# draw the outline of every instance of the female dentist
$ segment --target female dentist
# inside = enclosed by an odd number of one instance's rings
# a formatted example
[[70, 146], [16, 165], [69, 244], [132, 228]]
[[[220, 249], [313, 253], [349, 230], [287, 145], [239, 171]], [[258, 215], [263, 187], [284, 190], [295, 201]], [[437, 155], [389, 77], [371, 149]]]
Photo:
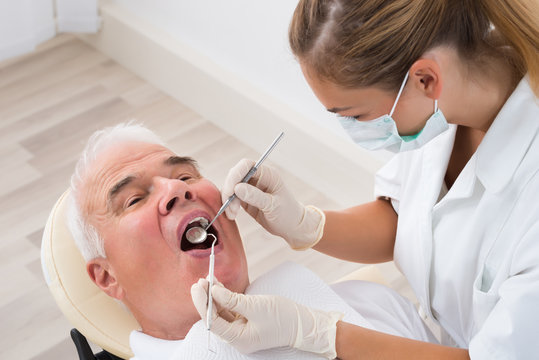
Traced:
[[[394, 260], [411, 285], [419, 301], [421, 313], [438, 323], [443, 331], [441, 345], [395, 336], [344, 323], [338, 314], [310, 309], [279, 297], [238, 295], [216, 285], [212, 291], [216, 309], [212, 331], [245, 353], [276, 346], [292, 346], [330, 358], [395, 359], [539, 359], [539, 85], [539, 6], [537, 0], [300, 0], [288, 31], [291, 47], [313, 92], [328, 110], [337, 114], [345, 129], [356, 143], [369, 149], [387, 149], [398, 153], [376, 176], [375, 201], [340, 211], [322, 211], [295, 201], [275, 171], [264, 166], [248, 184], [238, 184], [253, 162], [243, 160], [230, 171], [222, 193], [224, 200], [234, 192], [248, 212], [271, 233], [282, 237], [295, 249], [311, 248], [348, 261], [372, 263]], [[226, 215], [233, 220], [241, 204], [231, 204]], [[235, 318], [221, 317], [230, 311], [236, 314]]]

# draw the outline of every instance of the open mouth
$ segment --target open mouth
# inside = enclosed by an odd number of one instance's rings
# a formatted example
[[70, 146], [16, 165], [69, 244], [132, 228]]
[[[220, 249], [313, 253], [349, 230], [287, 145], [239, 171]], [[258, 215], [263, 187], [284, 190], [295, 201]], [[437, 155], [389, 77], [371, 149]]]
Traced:
[[[217, 230], [211, 225], [206, 231], [208, 235], [205, 240], [201, 243], [197, 244], [192, 243], [187, 239], [186, 234], [188, 230], [194, 227], [198, 227], [205, 228], [209, 224], [209, 220], [204, 217], [196, 217], [189, 222], [183, 232], [181, 239], [180, 247], [182, 251], [201, 250], [211, 248], [214, 239], [214, 235], [217, 240], [216, 245], [220, 244]], [[208, 236], [211, 234], [212, 236]]]

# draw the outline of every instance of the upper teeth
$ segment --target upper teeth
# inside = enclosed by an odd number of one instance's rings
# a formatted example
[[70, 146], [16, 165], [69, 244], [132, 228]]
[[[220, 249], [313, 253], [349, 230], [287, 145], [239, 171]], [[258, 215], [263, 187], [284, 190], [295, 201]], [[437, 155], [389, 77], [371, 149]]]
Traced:
[[205, 228], [209, 223], [209, 222], [206, 218], [202, 217], [197, 217], [193, 219], [188, 223], [191, 224], [195, 222], [200, 222], [201, 226]]

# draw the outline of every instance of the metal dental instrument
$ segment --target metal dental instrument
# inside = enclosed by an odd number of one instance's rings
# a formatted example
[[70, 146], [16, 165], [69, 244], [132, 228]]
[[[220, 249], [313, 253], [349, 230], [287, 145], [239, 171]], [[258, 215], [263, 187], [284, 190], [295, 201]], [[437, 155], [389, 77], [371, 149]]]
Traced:
[[208, 276], [209, 280], [208, 293], [207, 315], [207, 324], [206, 322], [208, 333], [208, 350], [212, 351], [210, 350], [210, 332], [212, 321], [212, 311], [213, 305], [212, 292], [211, 292], [214, 280], [214, 261], [215, 263], [214, 248], [216, 241], [217, 243], [217, 238], [212, 234], [207, 234], [214, 238], [211, 248], [211, 252], [209, 260], [209, 269]]
[[[222, 214], [232, 201], [236, 198], [236, 194], [232, 194], [222, 206], [216, 215], [210, 223], [206, 226], [204, 228], [199, 226], [191, 228], [186, 232], [186, 236], [187, 240], [193, 244], [199, 244], [205, 241], [207, 237], [207, 231], [217, 218]], [[284, 132], [281, 132], [275, 139], [269, 147], [255, 164], [249, 171], [241, 181], [243, 183], [248, 182], [250, 179], [256, 172], [258, 168], [267, 157], [284, 135]]]

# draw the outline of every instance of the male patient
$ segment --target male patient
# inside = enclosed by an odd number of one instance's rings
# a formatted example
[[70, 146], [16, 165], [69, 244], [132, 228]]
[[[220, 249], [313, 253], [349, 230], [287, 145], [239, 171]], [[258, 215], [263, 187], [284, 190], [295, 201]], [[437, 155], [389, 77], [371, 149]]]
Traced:
[[[87, 263], [87, 272], [95, 284], [110, 296], [123, 302], [141, 325], [141, 331], [132, 332], [130, 343], [137, 359], [194, 356], [192, 352], [178, 353], [179, 340], [196, 341], [196, 335], [187, 336], [201, 318], [193, 304], [190, 291], [192, 284], [207, 276], [211, 243], [210, 239], [200, 245], [193, 245], [185, 239], [186, 230], [199, 224], [201, 218], [211, 220], [221, 206], [221, 195], [213, 183], [201, 176], [194, 159], [178, 156], [164, 146], [158, 137], [149, 130], [139, 125], [122, 124], [96, 132], [90, 139], [77, 165], [71, 183], [71, 195], [68, 223], [76, 243]], [[236, 223], [221, 215], [208, 231], [217, 237], [215, 252], [215, 275], [224, 286], [235, 292], [244, 292], [249, 284], [245, 253]], [[278, 358], [280, 353], [243, 355], [229, 347], [217, 354], [217, 358]], [[333, 293], [324, 298], [324, 289], [313, 288], [318, 292], [309, 298], [330, 302], [343, 302], [336, 308], [346, 314], [355, 312]], [[294, 279], [294, 274], [287, 274], [286, 279], [280, 277], [281, 295], [301, 290], [301, 279]], [[312, 354], [296, 352], [294, 358], [318, 358]], [[269, 291], [261, 280], [260, 292]], [[282, 352], [281, 358], [291, 357], [291, 353]], [[201, 358], [208, 355], [203, 353], [196, 356]]]
[[[144, 333], [161, 339], [182, 339], [200, 318], [191, 300], [190, 288], [198, 279], [207, 275], [210, 241], [194, 246], [185, 239], [186, 229], [198, 224], [200, 218], [211, 219], [221, 204], [220, 193], [213, 183], [201, 176], [193, 159], [177, 156], [163, 145], [155, 135], [142, 126], [120, 126], [95, 133], [90, 140], [71, 180], [72, 202], [68, 213], [69, 227], [87, 263], [87, 271], [93, 281], [108, 295], [122, 301], [137, 319]], [[247, 264], [239, 232], [235, 223], [222, 216], [208, 230], [218, 238], [215, 248], [215, 276], [228, 288], [242, 293], [248, 285]]]

